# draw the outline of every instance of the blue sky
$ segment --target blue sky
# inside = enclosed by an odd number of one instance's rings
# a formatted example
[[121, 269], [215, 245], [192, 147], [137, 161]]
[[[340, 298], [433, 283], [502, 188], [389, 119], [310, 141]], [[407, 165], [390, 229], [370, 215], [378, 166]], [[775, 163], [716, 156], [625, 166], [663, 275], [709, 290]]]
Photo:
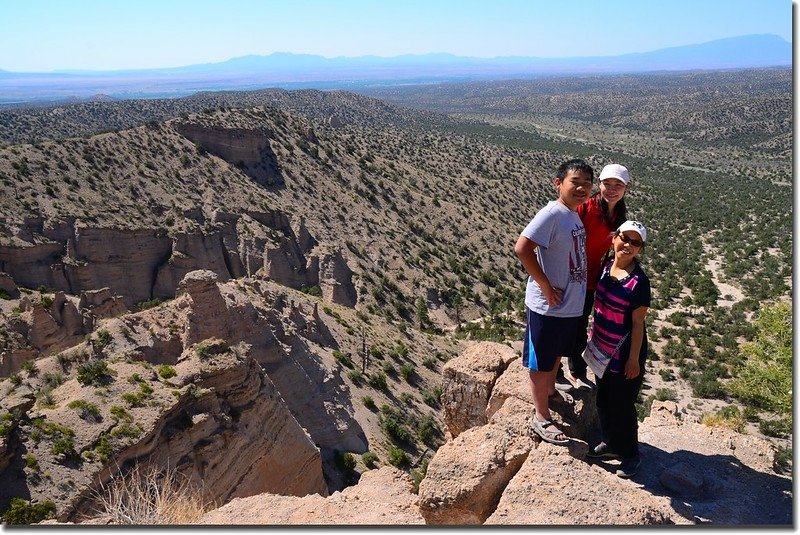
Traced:
[[513, 55], [546, 57], [607, 56], [698, 43], [726, 37], [768, 33], [792, 40], [792, 1], [783, 0], [299, 0], [0, 0], [0, 69], [19, 72], [43, 72], [60, 69], [113, 69], [166, 67], [222, 61], [244, 55], [266, 55], [276, 52], [306, 53], [328, 57], [372, 55], [385, 56], [442, 52], [465, 56], [490, 57]]

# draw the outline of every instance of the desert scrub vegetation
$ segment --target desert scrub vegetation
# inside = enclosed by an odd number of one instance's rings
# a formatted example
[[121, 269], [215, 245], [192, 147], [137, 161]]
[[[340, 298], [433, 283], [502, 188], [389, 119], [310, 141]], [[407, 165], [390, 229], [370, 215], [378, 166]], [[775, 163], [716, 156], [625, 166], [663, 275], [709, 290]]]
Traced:
[[361, 457], [364, 464], [367, 468], [371, 469], [376, 467], [379, 461], [379, 457], [375, 453], [371, 451], [366, 451]]
[[81, 385], [88, 386], [103, 386], [113, 381], [113, 376], [114, 372], [109, 367], [106, 361], [99, 359], [92, 359], [78, 367], [76, 379]]
[[200, 342], [195, 345], [195, 354], [202, 360], [207, 359], [214, 355], [224, 353], [229, 349], [227, 343], [223, 340], [215, 338], [211, 338]]
[[8, 508], [2, 517], [3, 523], [10, 525], [28, 525], [38, 523], [46, 519], [53, 518], [56, 512], [56, 504], [51, 500], [46, 500], [39, 503], [32, 503], [22, 498], [14, 497], [11, 500]]
[[746, 405], [774, 413], [781, 419], [791, 422], [792, 400], [792, 367], [793, 363], [792, 342], [792, 311], [788, 302], [763, 306], [759, 312], [755, 322], [757, 333], [754, 341], [743, 346], [741, 351], [745, 359], [735, 378], [728, 384], [732, 395]]
[[118, 473], [100, 487], [95, 496], [97, 503], [96, 517], [117, 525], [176, 525], [197, 523], [202, 514], [214, 508], [214, 504], [203, 497], [202, 489], [198, 488], [185, 476], [173, 469], [161, 470], [156, 467], [136, 464], [130, 471], [123, 475]]
[[100, 422], [102, 418], [99, 408], [94, 403], [80, 399], [70, 401], [67, 405], [67, 408], [74, 409], [78, 412], [81, 419], [92, 422]]
[[8, 437], [10, 433], [14, 423], [14, 418], [11, 412], [3, 412], [0, 416], [0, 437], [4, 438]]
[[169, 379], [176, 376], [177, 372], [173, 366], [167, 364], [163, 364], [158, 366], [157, 371], [158, 375], [163, 379]]
[[741, 433], [745, 432], [746, 422], [741, 411], [736, 406], [727, 406], [722, 408], [713, 414], [703, 414], [700, 420], [702, 424], [712, 427], [724, 427], [735, 431]]

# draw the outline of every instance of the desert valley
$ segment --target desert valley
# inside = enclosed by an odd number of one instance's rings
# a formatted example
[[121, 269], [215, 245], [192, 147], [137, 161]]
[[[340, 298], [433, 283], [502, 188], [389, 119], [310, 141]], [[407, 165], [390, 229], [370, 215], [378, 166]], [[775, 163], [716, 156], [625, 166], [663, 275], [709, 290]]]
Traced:
[[[539, 78], [366, 87], [356, 91], [282, 90], [204, 92], [178, 99], [97, 100], [0, 108], [0, 508], [5, 523], [391, 524], [638, 524], [792, 525], [792, 69], [767, 68]], [[573, 392], [554, 405], [572, 443], [566, 448], [539, 442], [527, 427], [532, 405], [519, 355], [524, 324], [524, 271], [512, 249], [521, 229], [554, 194], [552, 178], [560, 161], [583, 157], [598, 171], [609, 162], [630, 168], [629, 214], [647, 225], [650, 238], [642, 259], [654, 289], [647, 321], [651, 352], [638, 408], [644, 460], [641, 476], [627, 482], [584, 458], [599, 431], [592, 392]], [[123, 512], [123, 494], [145, 480], [173, 492], [179, 511]]]

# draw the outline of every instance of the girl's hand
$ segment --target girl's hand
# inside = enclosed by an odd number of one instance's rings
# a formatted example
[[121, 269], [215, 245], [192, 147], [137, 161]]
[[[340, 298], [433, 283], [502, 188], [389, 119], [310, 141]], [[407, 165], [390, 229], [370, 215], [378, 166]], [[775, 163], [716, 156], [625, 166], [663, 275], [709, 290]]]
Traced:
[[633, 358], [629, 358], [626, 363], [624, 372], [625, 378], [630, 380], [634, 379], [638, 377], [640, 373], [640, 368], [639, 364], [638, 359]]

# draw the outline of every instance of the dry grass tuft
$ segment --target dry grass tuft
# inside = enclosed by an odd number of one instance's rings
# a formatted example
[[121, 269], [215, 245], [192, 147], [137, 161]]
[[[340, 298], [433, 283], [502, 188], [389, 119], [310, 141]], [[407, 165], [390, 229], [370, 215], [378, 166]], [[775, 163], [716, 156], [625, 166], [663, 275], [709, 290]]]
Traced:
[[97, 516], [111, 524], [132, 525], [172, 525], [193, 524], [198, 522], [202, 514], [214, 508], [214, 504], [204, 499], [201, 491], [185, 476], [174, 470], [161, 470], [153, 466], [137, 465], [124, 476], [118, 475], [102, 486], [97, 494], [98, 510]]

